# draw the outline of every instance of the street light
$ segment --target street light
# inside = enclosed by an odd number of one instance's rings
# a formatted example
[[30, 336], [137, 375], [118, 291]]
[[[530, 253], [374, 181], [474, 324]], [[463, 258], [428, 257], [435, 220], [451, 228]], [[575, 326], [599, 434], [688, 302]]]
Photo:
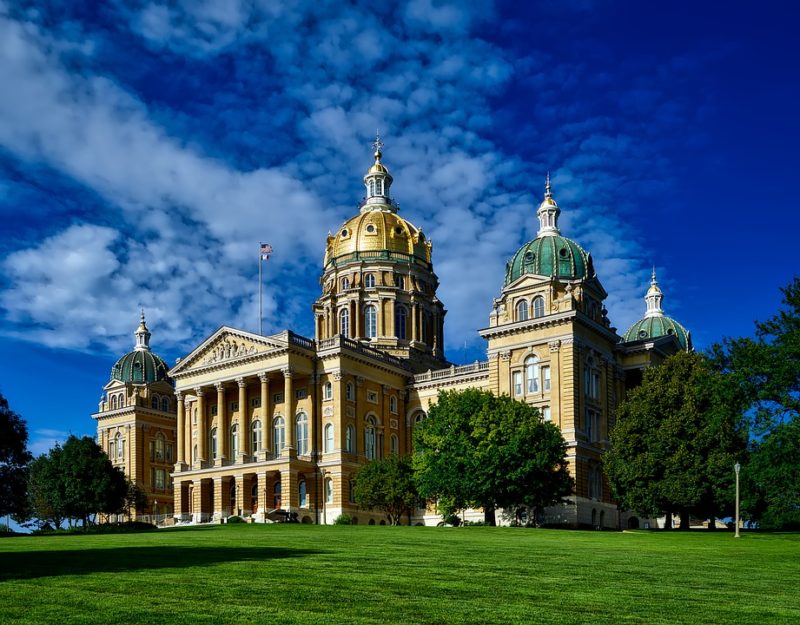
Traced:
[[327, 526], [326, 507], [327, 493], [325, 479], [329, 473], [324, 469], [320, 469], [322, 488], [322, 502], [323, 520], [323, 524]]
[[739, 528], [740, 522], [740, 512], [739, 508], [740, 502], [739, 475], [741, 467], [740, 463], [737, 462], [734, 466], [736, 477], [736, 495], [735, 538], [740, 538], [740, 532]]

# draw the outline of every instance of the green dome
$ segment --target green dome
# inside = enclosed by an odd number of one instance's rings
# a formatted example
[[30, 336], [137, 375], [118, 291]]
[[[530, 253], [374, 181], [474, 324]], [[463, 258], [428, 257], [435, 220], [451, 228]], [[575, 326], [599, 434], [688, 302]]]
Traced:
[[168, 379], [167, 375], [168, 367], [164, 360], [147, 349], [136, 349], [121, 357], [111, 369], [111, 379], [128, 383], [141, 384], [154, 382]]
[[510, 284], [525, 274], [531, 274], [569, 279], [581, 279], [594, 276], [594, 271], [591, 255], [584, 251], [576, 242], [559, 235], [548, 235], [539, 237], [527, 243], [520, 248], [506, 267], [505, 285]]
[[669, 317], [661, 315], [644, 318], [633, 324], [625, 333], [623, 337], [623, 342], [631, 342], [640, 340], [656, 338], [669, 335], [676, 336], [681, 346], [685, 350], [691, 350], [692, 346], [690, 334], [681, 324]]

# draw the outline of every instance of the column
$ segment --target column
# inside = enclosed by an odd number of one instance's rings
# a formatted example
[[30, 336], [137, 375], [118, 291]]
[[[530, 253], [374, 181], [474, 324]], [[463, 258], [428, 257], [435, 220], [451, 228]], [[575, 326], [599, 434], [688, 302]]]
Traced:
[[197, 397], [198, 423], [197, 441], [198, 445], [198, 457], [197, 459], [201, 466], [207, 461], [207, 449], [208, 439], [207, 424], [206, 407], [204, 399], [204, 390], [199, 387], [194, 389]]
[[[259, 374], [260, 386], [262, 425], [262, 439], [264, 454], [264, 458], [269, 457], [270, 450], [272, 449], [272, 417], [270, 408], [269, 385], [269, 373], [264, 372]], [[259, 488], [261, 488], [261, 483], [259, 479]]]
[[213, 480], [213, 496], [212, 509], [213, 519], [217, 520], [224, 516], [223, 513], [225, 506], [225, 499], [224, 495], [227, 494], [229, 499], [229, 493], [223, 493], [223, 481], [221, 477], [215, 477]]
[[185, 413], [184, 398], [182, 392], [176, 392], [175, 394], [177, 402], [177, 425], [176, 458], [177, 470], [180, 471], [184, 469], [185, 461], [184, 453], [185, 449], [185, 440], [186, 436], [185, 431]]
[[354, 333], [350, 337], [356, 339], [362, 337], [361, 303], [358, 299], [354, 302], [355, 308], [353, 317], [354, 329]]
[[229, 428], [226, 415], [225, 389], [223, 383], [215, 383], [217, 394], [218, 433], [217, 437], [219, 453], [214, 465], [223, 465], [229, 456]]
[[321, 378], [320, 374], [312, 374], [309, 379], [310, 385], [309, 391], [308, 430], [308, 450], [312, 460], [319, 460], [317, 455], [320, 450], [316, 436], [316, 424], [317, 414], [321, 414], [318, 404], [322, 401], [319, 385]]
[[295, 402], [293, 384], [292, 380], [293, 374], [291, 368], [287, 367], [281, 370], [284, 376], [285, 429], [286, 442], [286, 446], [284, 450], [284, 456], [294, 457], [296, 455], [295, 432]]
[[182, 515], [185, 499], [183, 483], [176, 481], [173, 488], [174, 493], [173, 500], [173, 517], [178, 520], [182, 520], [183, 516]]
[[[239, 390], [239, 413], [240, 441], [240, 457], [246, 457], [250, 455], [250, 443], [251, 439], [250, 432], [250, 413], [247, 399], [247, 385], [243, 378], [236, 378]], [[236, 462], [240, 459], [234, 459]]]
[[419, 339], [417, 332], [418, 322], [418, 307], [416, 303], [412, 302], [410, 310], [411, 320], [411, 333], [410, 337], [412, 342], [414, 341], [418, 341]]
[[333, 379], [333, 398], [334, 414], [332, 420], [334, 427], [334, 436], [339, 439], [334, 445], [334, 450], [339, 450], [344, 451], [346, 447], [346, 411], [345, 386], [344, 377], [341, 371], [334, 371], [332, 375]]
[[267, 472], [260, 472], [256, 474], [257, 486], [257, 500], [253, 506], [253, 514], [257, 514], [257, 520], [262, 521], [265, 519], [265, 512], [272, 507], [270, 502], [267, 483]]

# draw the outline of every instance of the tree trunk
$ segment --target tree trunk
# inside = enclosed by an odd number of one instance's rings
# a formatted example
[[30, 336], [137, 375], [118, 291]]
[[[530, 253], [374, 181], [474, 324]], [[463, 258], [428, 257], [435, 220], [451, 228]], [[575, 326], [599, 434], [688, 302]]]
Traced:
[[685, 531], [690, 530], [690, 520], [688, 511], [684, 510], [681, 510], [680, 515], [680, 524], [679, 529]]
[[491, 526], [496, 526], [496, 511], [494, 507], [490, 507], [484, 508], [484, 519], [485, 523]]
[[672, 511], [668, 509], [665, 513], [665, 517], [664, 528], [665, 530], [669, 530], [673, 529], [672, 520]]
[[716, 517], [712, 515], [709, 519], [708, 526], [707, 530], [711, 531], [715, 531], [716, 529]]

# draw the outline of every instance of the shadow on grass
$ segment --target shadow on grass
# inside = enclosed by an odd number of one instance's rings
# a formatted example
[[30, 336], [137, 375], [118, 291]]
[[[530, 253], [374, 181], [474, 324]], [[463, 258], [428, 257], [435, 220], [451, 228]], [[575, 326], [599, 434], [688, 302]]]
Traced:
[[251, 562], [256, 566], [272, 560], [303, 557], [323, 552], [314, 550], [282, 547], [202, 547], [150, 546], [76, 550], [42, 551], [0, 553], [0, 582], [13, 579], [26, 579], [65, 575], [77, 575], [99, 573], [110, 573], [169, 568], [201, 567], [213, 564]]

